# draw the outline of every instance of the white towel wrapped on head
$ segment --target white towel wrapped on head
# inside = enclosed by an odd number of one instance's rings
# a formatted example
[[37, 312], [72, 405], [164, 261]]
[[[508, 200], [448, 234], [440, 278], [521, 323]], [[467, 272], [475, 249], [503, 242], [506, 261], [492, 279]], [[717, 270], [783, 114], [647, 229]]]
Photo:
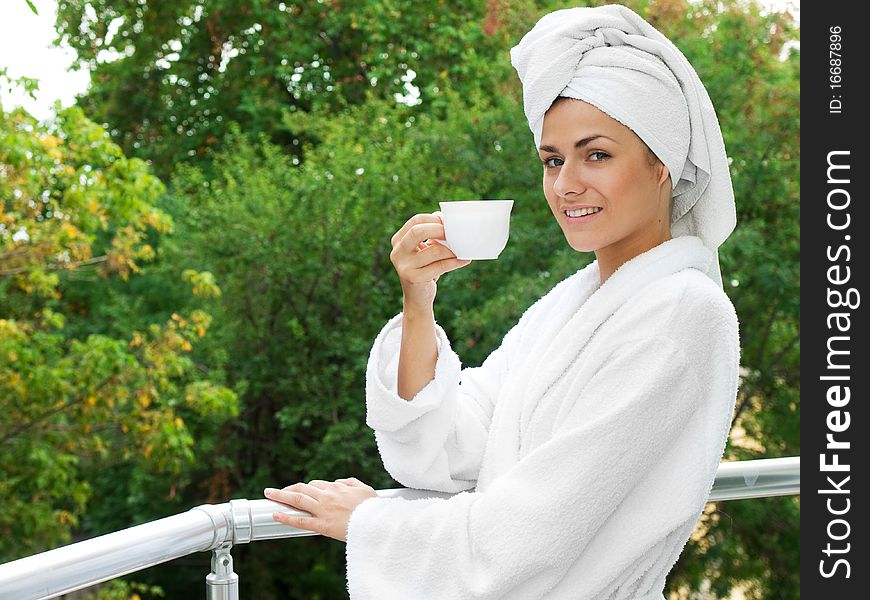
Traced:
[[[635, 132], [667, 167], [671, 176], [674, 206], [671, 218], [672, 236], [695, 235], [715, 252], [736, 226], [736, 213], [727, 157], [717, 117], [709, 96], [693, 67], [675, 45], [632, 10], [621, 4], [559, 10], [543, 16], [510, 52], [512, 63], [522, 81], [524, 108], [537, 148], [541, 143], [544, 115], [558, 96], [580, 99], [590, 103]], [[711, 264], [710, 277], [722, 286], [717, 257]]]

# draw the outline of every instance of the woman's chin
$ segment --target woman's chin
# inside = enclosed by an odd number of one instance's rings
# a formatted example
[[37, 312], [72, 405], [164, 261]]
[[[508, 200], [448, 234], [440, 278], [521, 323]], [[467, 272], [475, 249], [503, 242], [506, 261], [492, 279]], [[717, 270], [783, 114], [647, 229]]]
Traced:
[[601, 245], [590, 239], [579, 239], [574, 236], [570, 237], [566, 236], [569, 246], [574, 250], [578, 252], [595, 252]]

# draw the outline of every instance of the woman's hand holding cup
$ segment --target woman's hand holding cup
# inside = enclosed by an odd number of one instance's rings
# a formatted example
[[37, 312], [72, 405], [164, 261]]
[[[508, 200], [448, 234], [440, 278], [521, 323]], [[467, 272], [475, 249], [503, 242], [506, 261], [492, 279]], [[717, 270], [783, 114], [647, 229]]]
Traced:
[[445, 273], [468, 265], [472, 261], [457, 259], [452, 250], [437, 241], [445, 239], [444, 225], [438, 213], [413, 215], [393, 236], [391, 242], [393, 248], [390, 257], [398, 275], [403, 289], [405, 310], [431, 310], [435, 298], [438, 278]]

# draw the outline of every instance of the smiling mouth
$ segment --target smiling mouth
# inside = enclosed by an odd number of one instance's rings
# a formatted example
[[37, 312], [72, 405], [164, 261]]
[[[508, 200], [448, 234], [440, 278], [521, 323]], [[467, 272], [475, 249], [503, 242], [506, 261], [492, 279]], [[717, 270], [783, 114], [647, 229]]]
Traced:
[[570, 217], [579, 217], [599, 212], [604, 209], [600, 207], [591, 207], [575, 210], [567, 210], [563, 212]]

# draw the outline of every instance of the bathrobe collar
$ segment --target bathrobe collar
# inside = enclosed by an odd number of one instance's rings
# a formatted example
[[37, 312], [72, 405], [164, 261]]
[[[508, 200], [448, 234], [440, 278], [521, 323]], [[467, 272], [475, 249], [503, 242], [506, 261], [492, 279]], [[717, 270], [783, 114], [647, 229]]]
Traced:
[[[521, 458], [523, 425], [550, 390], [576, 361], [577, 357], [599, 328], [628, 301], [651, 283], [685, 269], [696, 269], [706, 274], [714, 254], [695, 236], [681, 236], [666, 241], [624, 263], [601, 285], [597, 259], [561, 283], [549, 294], [566, 299], [560, 303], [550, 302], [546, 309], [539, 312], [536, 322], [529, 324], [529, 331], [536, 331], [535, 340], [529, 348], [525, 359], [512, 370], [510, 383], [503, 387], [506, 395], [499, 401], [504, 404], [497, 418], [517, 422], [516, 439], [510, 444], [490, 438], [488, 445], [498, 445], [499, 451], [490, 472], [481, 473], [477, 489], [486, 488], [491, 481]], [[571, 286], [572, 293], [561, 294], [562, 285]], [[515, 447], [514, 453], [505, 449]]]
[[[710, 265], [713, 254], [697, 236], [683, 236], [670, 239], [631, 259], [619, 267], [603, 284], [599, 284], [600, 276], [597, 259], [570, 278], [576, 280], [577, 291], [575, 301], [564, 307], [556, 307], [556, 313], [548, 320], [553, 330], [551, 335], [539, 337], [541, 348], [531, 356], [555, 355], [562, 358], [554, 363], [559, 365], [558, 372], [573, 360], [580, 349], [584, 347], [597, 329], [627, 301], [650, 283], [688, 268], [694, 268], [706, 273]], [[565, 308], [564, 313], [558, 308]], [[534, 377], [539, 381], [543, 378]]]

